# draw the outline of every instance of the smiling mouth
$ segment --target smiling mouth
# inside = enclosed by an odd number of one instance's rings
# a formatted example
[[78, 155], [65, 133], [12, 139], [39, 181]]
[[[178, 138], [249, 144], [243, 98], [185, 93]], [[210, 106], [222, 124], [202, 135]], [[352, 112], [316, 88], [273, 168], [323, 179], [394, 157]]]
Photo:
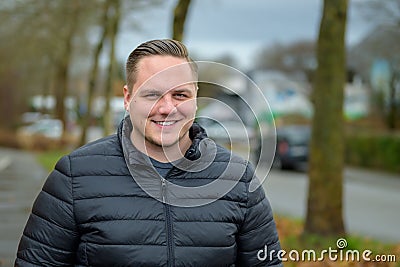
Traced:
[[163, 126], [170, 126], [178, 122], [176, 121], [152, 121], [158, 125]]

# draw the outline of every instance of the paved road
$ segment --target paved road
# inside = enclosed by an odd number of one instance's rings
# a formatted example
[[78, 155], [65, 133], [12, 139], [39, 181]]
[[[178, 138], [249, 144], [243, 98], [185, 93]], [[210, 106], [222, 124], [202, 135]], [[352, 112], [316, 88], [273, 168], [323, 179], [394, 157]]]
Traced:
[[[400, 177], [395, 175], [376, 172], [353, 168], [346, 168], [344, 175], [344, 220], [346, 229], [350, 233], [373, 238], [388, 242], [400, 243]], [[306, 213], [307, 195], [308, 187], [308, 180], [305, 173], [273, 170], [265, 180], [264, 185], [274, 211], [280, 214], [288, 215], [300, 218], [304, 218]]]
[[0, 151], [0, 266], [13, 266], [17, 246], [24, 226], [27, 220], [34, 199], [42, 186], [47, 174], [36, 162], [34, 156], [15, 150], [2, 148]]

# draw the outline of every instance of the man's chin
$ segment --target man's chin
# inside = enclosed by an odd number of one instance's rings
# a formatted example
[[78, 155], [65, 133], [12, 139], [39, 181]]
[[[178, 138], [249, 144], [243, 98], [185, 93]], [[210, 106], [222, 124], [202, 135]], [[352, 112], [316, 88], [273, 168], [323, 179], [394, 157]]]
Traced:
[[179, 143], [179, 139], [166, 140], [154, 139], [150, 138], [146, 138], [147, 142], [151, 144], [159, 147], [168, 148], [175, 146]]

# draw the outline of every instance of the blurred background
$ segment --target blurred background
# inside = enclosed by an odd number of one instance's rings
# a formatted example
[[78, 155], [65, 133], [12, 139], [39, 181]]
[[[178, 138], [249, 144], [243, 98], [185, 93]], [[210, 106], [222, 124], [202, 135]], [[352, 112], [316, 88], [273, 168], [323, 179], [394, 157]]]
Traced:
[[[200, 85], [199, 96], [212, 98], [229, 105], [240, 117], [251, 142], [250, 156], [258, 159], [262, 154], [263, 131], [275, 126], [277, 130], [276, 152], [267, 192], [277, 213], [304, 219], [307, 207], [309, 144], [314, 113], [322, 112], [314, 109], [312, 97], [318, 63], [316, 51], [324, 0], [281, 0], [277, 1], [249, 0], [180, 1], [176, 0], [60, 0], [2, 0], [0, 4], [0, 162], [0, 266], [8, 266], [34, 198], [46, 175], [60, 156], [83, 144], [114, 132], [124, 114], [122, 92], [125, 81], [124, 66], [127, 56], [137, 45], [150, 39], [173, 38], [181, 40], [187, 45], [194, 60], [218, 62], [233, 67], [236, 71], [213, 67], [200, 70], [201, 80], [223, 82], [228, 88], [206, 83]], [[400, 242], [399, 226], [400, 149], [400, 0], [348, 0], [345, 39], [345, 82], [343, 87], [344, 163], [344, 222], [349, 232], [395, 244]], [[205, 101], [199, 103], [199, 117], [213, 117], [217, 121], [203, 121], [210, 136], [229, 148], [233, 148], [231, 142], [242, 143], [243, 132], [238, 131], [232, 116], [217, 105]], [[377, 212], [385, 208], [391, 212], [371, 218], [371, 209]], [[269, 104], [269, 109], [256, 95], [256, 91], [262, 92]], [[293, 222], [280, 221], [280, 234], [285, 235], [285, 225]], [[221, 131], [235, 138], [227, 141]], [[388, 251], [400, 252], [398, 245]]]
[[[160, 38], [172, 38], [176, 1], [95, 1], [62, 1], [55, 3], [48, 1], [9, 1], [0, 3], [2, 26], [1, 30], [0, 71], [0, 144], [9, 147], [44, 149], [48, 146], [58, 146], [56, 140], [75, 147], [114, 131], [123, 113], [122, 88], [125, 82], [124, 63], [131, 50], [146, 40]], [[254, 81], [267, 98], [277, 126], [288, 121], [292, 123], [307, 123], [313, 114], [313, 108], [310, 100], [314, 72], [317, 66], [315, 53], [323, 2], [318, 0], [298, 1], [293, 0], [269, 1], [254, 0], [249, 2], [219, 0], [215, 1], [193, 1], [187, 6], [182, 38], [195, 60], [220, 62], [236, 68]], [[397, 1], [353, 1], [349, 1], [345, 40], [347, 54], [344, 114], [350, 130], [379, 133], [396, 132], [399, 120], [399, 27], [400, 13]], [[248, 89], [245, 81], [221, 71], [211, 69], [202, 71], [202, 78], [208, 80], [222, 80], [244, 92]], [[199, 96], [210, 96], [234, 103], [237, 92], [229, 92], [204, 84]], [[352, 150], [347, 159], [359, 164], [365, 164], [400, 171], [399, 164], [385, 167], [383, 162], [366, 158]], [[244, 122], [251, 126], [252, 122], [248, 120]], [[258, 107], [257, 102], [249, 104]]]

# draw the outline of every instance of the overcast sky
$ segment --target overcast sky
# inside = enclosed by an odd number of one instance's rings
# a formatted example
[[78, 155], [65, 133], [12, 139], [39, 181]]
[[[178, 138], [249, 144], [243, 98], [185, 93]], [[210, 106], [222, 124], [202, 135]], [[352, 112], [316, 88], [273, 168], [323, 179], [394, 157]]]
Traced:
[[[209, 60], [224, 54], [231, 54], [239, 63], [242, 70], [249, 69], [257, 53], [262, 47], [278, 43], [288, 43], [303, 39], [313, 40], [317, 38], [323, 0], [192, 0], [186, 24], [184, 42], [198, 60]], [[135, 16], [140, 19], [141, 31], [127, 31], [128, 25], [122, 25], [123, 33], [119, 41], [118, 57], [124, 59], [139, 44], [150, 39], [167, 38], [171, 37], [172, 14], [176, 0], [166, 0], [167, 4]], [[363, 19], [355, 4], [358, 0], [349, 0], [350, 5], [349, 9], [346, 41], [348, 45], [356, 44], [372, 27]]]

